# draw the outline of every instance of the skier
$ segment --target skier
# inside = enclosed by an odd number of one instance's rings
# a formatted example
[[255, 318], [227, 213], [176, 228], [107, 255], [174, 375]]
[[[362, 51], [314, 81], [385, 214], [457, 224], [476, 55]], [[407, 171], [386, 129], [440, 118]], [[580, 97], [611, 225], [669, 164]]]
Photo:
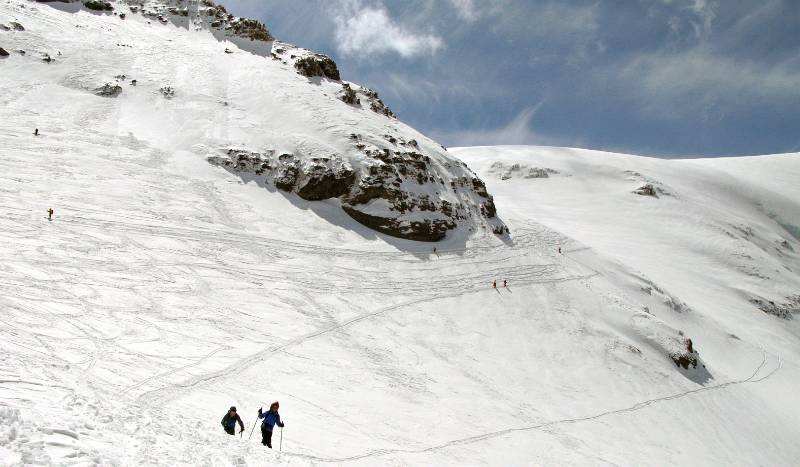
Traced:
[[503, 287], [507, 287], [507, 280], [504, 279], [503, 282]]
[[244, 425], [242, 420], [238, 414], [235, 406], [232, 406], [223, 418], [221, 423], [224, 428], [225, 432], [231, 435], [235, 435], [235, 428], [237, 421], [240, 426], [240, 435], [244, 430]]
[[493, 280], [492, 285], [493, 289], [496, 289], [496, 280]]
[[558, 253], [561, 254], [562, 252], [561, 247], [558, 247]]
[[52, 217], [54, 213], [54, 210], [51, 208], [49, 208], [47, 212], [48, 212], [48, 220], [51, 221], [52, 221]]
[[39, 131], [37, 127], [34, 132], [34, 135], [37, 136], [39, 135]]
[[264, 413], [262, 412], [262, 408], [259, 408], [258, 415], [259, 419], [264, 419], [261, 429], [262, 435], [262, 444], [272, 449], [272, 443], [271, 445], [273, 427], [277, 424], [277, 425], [282, 428], [286, 425], [281, 420], [278, 412], [279, 408], [279, 403], [276, 401], [271, 404], [268, 412]]

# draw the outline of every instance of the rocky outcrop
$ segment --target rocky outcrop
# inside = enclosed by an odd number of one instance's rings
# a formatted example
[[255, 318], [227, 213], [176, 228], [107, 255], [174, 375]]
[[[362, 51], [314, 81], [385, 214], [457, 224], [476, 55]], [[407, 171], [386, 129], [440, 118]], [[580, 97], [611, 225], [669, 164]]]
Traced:
[[296, 61], [294, 66], [298, 73], [307, 77], [322, 77], [337, 81], [341, 79], [337, 65], [330, 57], [320, 54], [313, 54], [301, 58]]
[[235, 35], [255, 41], [269, 42], [275, 39], [271, 34], [262, 23], [256, 20], [243, 18], [238, 18], [230, 22], [230, 28]]
[[791, 320], [795, 314], [800, 314], [800, 295], [791, 295], [793, 296], [786, 297], [784, 302], [780, 303], [759, 297], [750, 297], [749, 301], [759, 309], [765, 313], [787, 320]]
[[107, 83], [99, 88], [95, 89], [95, 94], [102, 97], [115, 97], [119, 96], [122, 92], [122, 87], [118, 85], [114, 85]]
[[473, 176], [459, 178], [449, 184], [439, 175], [430, 157], [421, 152], [416, 141], [393, 137], [386, 140], [398, 146], [398, 150], [367, 148], [354, 133], [350, 138], [362, 154], [358, 159], [359, 165], [355, 167], [342, 156], [315, 157], [271, 151], [257, 152], [240, 149], [228, 149], [223, 155], [209, 157], [210, 162], [249, 179], [253, 177], [280, 190], [294, 194], [308, 201], [338, 199], [345, 213], [358, 222], [379, 232], [399, 238], [421, 241], [437, 241], [442, 239], [463, 220], [471, 217], [469, 205], [456, 201], [459, 193], [472, 199], [481, 199], [474, 209], [490, 222], [492, 231], [502, 236], [509, 232], [503, 223], [495, 219], [496, 211], [492, 198], [481, 180]]
[[647, 196], [659, 198], [655, 187], [652, 184], [648, 183], [644, 185], [633, 191], [633, 193], [642, 196]]
[[11, 54], [1, 47], [0, 48], [0, 58], [4, 58], [9, 56]]
[[362, 87], [361, 91], [364, 95], [368, 101], [370, 110], [375, 112], [386, 116], [391, 118], [395, 118], [396, 116], [391, 110], [380, 98], [376, 91], [368, 88]]
[[113, 11], [113, 6], [109, 2], [102, 0], [84, 0], [83, 5], [88, 9], [96, 11]]
[[698, 362], [698, 354], [694, 349], [692, 340], [688, 338], [684, 339], [685, 351], [677, 352], [673, 352], [670, 356], [674, 363], [679, 367], [684, 369], [697, 368]]
[[357, 94], [348, 83], [342, 83], [342, 90], [339, 96], [340, 100], [350, 105], [360, 105], [360, 101]]

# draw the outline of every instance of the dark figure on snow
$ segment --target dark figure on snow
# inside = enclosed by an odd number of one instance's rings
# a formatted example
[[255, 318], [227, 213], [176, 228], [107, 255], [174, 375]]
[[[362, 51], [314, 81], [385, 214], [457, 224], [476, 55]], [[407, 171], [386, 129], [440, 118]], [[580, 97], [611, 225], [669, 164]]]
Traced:
[[493, 280], [492, 285], [493, 288], [496, 289], [496, 280]]
[[503, 287], [507, 287], [507, 280], [504, 280], [503, 283]]
[[53, 213], [54, 215], [54, 210], [51, 208], [49, 208], [47, 212], [48, 214], [48, 220], [51, 221], [52, 221]]
[[276, 401], [271, 404], [268, 412], [262, 413], [261, 407], [258, 412], [258, 418], [263, 420], [261, 428], [262, 436], [262, 444], [272, 449], [272, 435], [273, 429], [276, 424], [281, 428], [285, 426], [283, 422], [282, 423], [278, 412], [279, 408], [279, 403]]
[[242, 420], [238, 414], [235, 406], [232, 406], [223, 418], [221, 423], [224, 428], [225, 432], [231, 435], [235, 435], [235, 428], [237, 421], [240, 426], [240, 433], [244, 432], [244, 425]]
[[558, 253], [561, 254], [562, 252], [561, 247], [558, 247]]
[[34, 132], [34, 135], [37, 136], [39, 135], [39, 131], [37, 127]]

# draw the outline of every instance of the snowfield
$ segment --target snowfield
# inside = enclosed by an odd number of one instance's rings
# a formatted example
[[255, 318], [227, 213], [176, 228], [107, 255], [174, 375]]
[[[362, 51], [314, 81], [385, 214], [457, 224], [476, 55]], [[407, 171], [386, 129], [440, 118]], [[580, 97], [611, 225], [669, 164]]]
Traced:
[[[0, 66], [0, 465], [117, 466], [280, 465], [797, 465], [800, 460], [800, 402], [796, 395], [800, 371], [800, 154], [706, 160], [663, 160], [585, 150], [541, 147], [476, 147], [449, 150], [485, 181], [510, 236], [496, 236], [487, 223], [468, 221], [434, 244], [380, 235], [344, 214], [338, 200], [309, 201], [208, 163], [209, 153], [222, 147], [297, 146], [306, 132], [315, 145], [337, 145], [349, 126], [390, 122], [395, 130], [432, 148], [436, 144], [386, 116], [358, 113], [326, 94], [329, 84], [312, 85], [279, 63], [247, 52], [206, 32], [128, 15], [126, 19], [19, 0], [0, 0], [0, 24], [20, 23], [26, 30], [0, 29], [0, 46], [12, 53]], [[278, 399], [286, 428], [275, 433], [273, 451], [261, 446], [258, 430], [249, 438], [257, 410]], [[242, 437], [227, 436], [218, 424], [230, 405], [237, 406], [247, 428]], [[129, 75], [118, 98], [99, 97], [91, 91], [121, 73]], [[326, 121], [309, 116], [329, 115], [334, 129], [297, 123]], [[159, 89], [168, 84], [176, 91], [168, 100]], [[389, 207], [376, 201], [367, 208], [384, 213]]]

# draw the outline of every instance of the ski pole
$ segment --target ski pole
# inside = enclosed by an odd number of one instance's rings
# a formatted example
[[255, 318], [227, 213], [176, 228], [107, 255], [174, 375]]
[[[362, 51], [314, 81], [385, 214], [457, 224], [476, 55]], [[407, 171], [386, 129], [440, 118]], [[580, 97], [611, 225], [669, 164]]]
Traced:
[[283, 427], [281, 427], [280, 439], [279, 450], [281, 453], [282, 451], [282, 439]]
[[252, 435], [256, 426], [258, 422], [258, 420], [257, 418], [252, 429], [250, 435], [248, 439], [250, 440], [252, 437]]

